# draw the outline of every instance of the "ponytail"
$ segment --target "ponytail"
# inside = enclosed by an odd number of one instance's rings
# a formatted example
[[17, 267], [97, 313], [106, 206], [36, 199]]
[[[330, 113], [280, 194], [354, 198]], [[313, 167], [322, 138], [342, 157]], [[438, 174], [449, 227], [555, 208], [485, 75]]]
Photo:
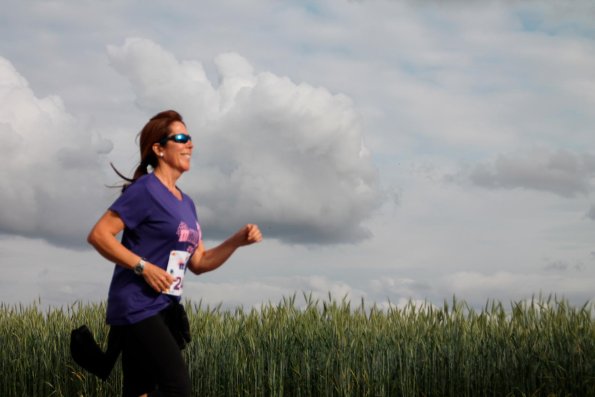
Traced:
[[[134, 182], [137, 178], [135, 178], [131, 179], [125, 176], [114, 166], [112, 162], [110, 162], [110, 166], [119, 177], [125, 181], [127, 182], [121, 185], [112, 185], [108, 187], [115, 188], [121, 188], [122, 193], [128, 186]], [[135, 173], [135, 175], [139, 171], [140, 165]]]
[[147, 174], [148, 173], [147, 169], [148, 165], [145, 161], [141, 161], [141, 162], [136, 169], [133, 176], [133, 181], [135, 181], [142, 176]]

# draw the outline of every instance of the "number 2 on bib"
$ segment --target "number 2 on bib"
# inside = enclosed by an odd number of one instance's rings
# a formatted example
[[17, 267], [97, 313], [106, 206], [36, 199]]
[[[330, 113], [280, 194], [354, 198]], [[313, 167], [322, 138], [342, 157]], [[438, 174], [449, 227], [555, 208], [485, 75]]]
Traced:
[[171, 251], [168, 262], [167, 272], [174, 277], [174, 281], [170, 287], [168, 291], [164, 292], [167, 294], [177, 296], [181, 296], [183, 289], [183, 281], [187, 262], [190, 256], [190, 253], [183, 251], [175, 251]]

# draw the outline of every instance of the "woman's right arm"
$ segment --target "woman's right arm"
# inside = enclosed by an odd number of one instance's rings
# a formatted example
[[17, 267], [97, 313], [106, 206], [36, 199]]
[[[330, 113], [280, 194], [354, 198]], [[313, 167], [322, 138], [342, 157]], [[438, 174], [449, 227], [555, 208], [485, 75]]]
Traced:
[[[88, 235], [87, 240], [104, 258], [119, 265], [132, 270], [139, 262], [142, 258], [132, 252], [119, 242], [116, 237], [125, 227], [124, 223], [118, 214], [112, 211], [108, 210], [98, 221]], [[142, 275], [147, 283], [158, 292], [166, 291], [173, 282], [173, 277], [164, 270], [148, 262], [147, 261]]]

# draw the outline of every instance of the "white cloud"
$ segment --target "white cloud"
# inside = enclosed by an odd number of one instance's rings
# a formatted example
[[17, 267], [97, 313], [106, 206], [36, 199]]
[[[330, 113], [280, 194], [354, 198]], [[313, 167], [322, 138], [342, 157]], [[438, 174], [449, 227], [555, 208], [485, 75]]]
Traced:
[[224, 282], [203, 282], [193, 278], [188, 280], [185, 285], [185, 297], [195, 303], [201, 301], [204, 305], [215, 306], [222, 304], [226, 309], [238, 306], [249, 307], [258, 307], [263, 304], [277, 304], [285, 298], [296, 297], [296, 305], [303, 308], [307, 298], [320, 303], [332, 300], [337, 302], [346, 301], [353, 308], [360, 307], [362, 300], [366, 308], [375, 305], [383, 310], [392, 307], [402, 308], [411, 303], [418, 307], [435, 305], [440, 306], [446, 301], [451, 301], [453, 297], [479, 310], [490, 300], [500, 301], [504, 304], [522, 301], [538, 295], [568, 299], [573, 304], [582, 304], [593, 299], [591, 288], [593, 280], [592, 272], [586, 272], [574, 269], [574, 273], [565, 275], [553, 274], [461, 271], [446, 275], [420, 279], [398, 279], [388, 275], [378, 279], [365, 279], [359, 280], [363, 288], [356, 288], [353, 282], [336, 281], [323, 276], [308, 276], [268, 277], [257, 280], [239, 280]]
[[105, 140], [67, 113], [59, 97], [53, 96], [37, 98], [26, 81], [14, 68], [8, 60], [0, 57], [0, 131], [5, 149], [3, 153], [3, 165], [0, 169], [0, 200], [3, 206], [0, 216], [0, 232], [43, 238], [58, 244], [80, 245], [96, 216], [102, 197], [95, 189], [89, 189], [89, 182], [96, 185], [102, 181], [101, 165], [111, 148], [111, 142]]
[[247, 60], [235, 53], [220, 54], [215, 61], [221, 82], [215, 88], [208, 79], [201, 64], [196, 61], [179, 62], [169, 53], [151, 41], [143, 39], [128, 39], [122, 47], [109, 46], [110, 59], [115, 68], [130, 80], [136, 94], [138, 105], [150, 113], [173, 107], [183, 114], [194, 137], [197, 153], [194, 168], [184, 179], [182, 185], [197, 198], [201, 218], [209, 234], [223, 235], [244, 222], [258, 222], [270, 237], [276, 237], [288, 242], [322, 244], [332, 242], [350, 242], [359, 240], [369, 235], [363, 224], [380, 202], [377, 172], [363, 141], [363, 133], [358, 115], [351, 100], [345, 96], [303, 83], [298, 84], [269, 72], [255, 73]]
[[405, 278], [383, 277], [385, 278], [371, 280], [370, 285], [371, 291], [377, 296], [399, 296], [405, 298], [421, 297], [426, 292], [430, 289], [430, 288], [427, 282], [420, 282], [410, 278]]
[[40, 238], [30, 238], [0, 235], [1, 268], [4, 275], [0, 281], [0, 302], [15, 303], [21, 302], [27, 304], [39, 300], [43, 306], [58, 306], [71, 304], [75, 301], [98, 301], [106, 299], [109, 283], [114, 266], [92, 250], [73, 250], [68, 247], [59, 247]]
[[296, 304], [301, 307], [307, 298], [313, 301], [326, 302], [330, 300], [352, 302], [356, 304], [366, 297], [366, 293], [344, 282], [331, 280], [323, 276], [295, 276], [283, 277], [277, 276], [261, 278], [257, 281], [253, 280], [222, 282], [203, 282], [195, 278], [188, 279], [184, 286], [184, 296], [195, 302], [201, 301], [207, 305], [213, 306], [221, 304], [227, 307], [243, 306], [248, 307], [257, 307], [263, 304], [277, 304], [285, 298], [296, 297]]

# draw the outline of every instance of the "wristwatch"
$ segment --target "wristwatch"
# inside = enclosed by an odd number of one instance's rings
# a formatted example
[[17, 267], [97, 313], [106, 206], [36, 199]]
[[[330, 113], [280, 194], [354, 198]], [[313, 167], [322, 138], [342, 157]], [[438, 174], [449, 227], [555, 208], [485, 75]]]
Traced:
[[142, 259], [140, 259], [138, 263], [138, 264], [135, 265], [133, 269], [135, 274], [138, 275], [142, 275], [146, 262]]

